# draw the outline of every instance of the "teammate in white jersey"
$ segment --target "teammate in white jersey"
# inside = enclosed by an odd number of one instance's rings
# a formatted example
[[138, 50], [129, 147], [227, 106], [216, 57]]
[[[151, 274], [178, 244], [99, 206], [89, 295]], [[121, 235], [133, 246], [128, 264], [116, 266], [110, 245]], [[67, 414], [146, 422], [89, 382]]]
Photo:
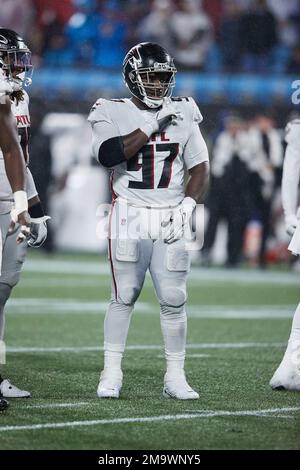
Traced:
[[[11, 104], [9, 99], [4, 92], [0, 92], [0, 149], [3, 154], [6, 172], [8, 178], [13, 192], [14, 200], [14, 220], [19, 223], [21, 229], [18, 238], [15, 242], [21, 242], [23, 237], [28, 236], [30, 229], [29, 216], [27, 212], [28, 206], [27, 194], [25, 190], [26, 184], [26, 169], [24, 160], [19, 143], [14, 119], [11, 113]], [[5, 410], [8, 406], [8, 401], [0, 397], [0, 411]], [[0, 266], [2, 258], [2, 238], [0, 229]], [[12, 221], [11, 229], [16, 222]]]
[[[11, 221], [11, 210], [13, 218], [17, 222], [17, 215], [13, 207], [14, 203], [14, 198], [10, 182], [8, 178], [2, 151], [0, 153], [0, 224], [2, 244], [2, 257], [0, 269], [0, 340], [3, 340], [5, 323], [4, 314], [4, 308], [13, 288], [19, 280], [26, 253], [27, 245], [36, 247], [41, 245], [45, 239], [47, 234], [46, 217], [43, 211], [30, 170], [26, 167], [26, 188], [30, 219], [30, 232], [28, 238], [20, 243], [16, 244], [16, 234], [20, 229], [17, 225], [12, 232], [10, 225]], [[27, 94], [23, 89], [24, 85], [31, 83], [30, 76], [32, 72], [31, 57], [30, 51], [20, 36], [12, 30], [0, 28], [0, 92], [10, 98], [12, 113], [16, 121], [22, 153], [25, 164], [29, 162], [28, 149], [28, 144], [30, 125], [30, 120], [28, 107], [29, 99]], [[27, 397], [31, 394], [11, 384], [7, 379], [3, 379], [0, 374], [0, 394], [4, 397]]]
[[[287, 233], [291, 236], [293, 235], [299, 222], [300, 212], [298, 200], [300, 173], [300, 119], [292, 120], [286, 127], [286, 139], [287, 146], [284, 161], [282, 183], [282, 200], [284, 212]], [[270, 384], [273, 389], [300, 390], [300, 303], [299, 303], [293, 317], [292, 327], [287, 348], [282, 361], [271, 379]]]
[[[186, 400], [199, 398], [198, 393], [192, 389], [186, 381], [184, 368], [187, 322], [185, 309], [186, 295], [186, 280], [189, 269], [189, 256], [183, 236], [197, 202], [200, 202], [207, 189], [209, 168], [207, 148], [198, 125], [203, 119], [192, 97], [171, 98], [175, 80], [176, 69], [173, 60], [164, 48], [154, 43], [141, 43], [131, 49], [123, 61], [123, 77], [132, 97], [128, 99], [113, 100], [99, 99], [94, 105], [88, 118], [92, 125], [93, 141], [93, 152], [103, 166], [112, 169], [113, 202], [110, 217], [109, 250], [112, 278], [112, 298], [105, 318], [104, 329], [104, 368], [101, 374], [97, 393], [99, 397], [119, 398], [123, 378], [121, 364], [132, 311], [142, 288], [146, 272], [149, 269], [160, 306], [161, 327], [164, 339], [167, 367], [164, 381], [163, 396]], [[184, 184], [184, 169], [189, 173], [189, 180]]]

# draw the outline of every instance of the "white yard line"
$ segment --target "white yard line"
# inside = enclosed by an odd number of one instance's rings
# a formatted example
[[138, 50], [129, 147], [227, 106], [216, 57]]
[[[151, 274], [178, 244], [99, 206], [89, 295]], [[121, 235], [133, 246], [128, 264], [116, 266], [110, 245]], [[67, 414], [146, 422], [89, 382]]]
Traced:
[[79, 402], [77, 403], [62, 403], [52, 404], [32, 405], [24, 407], [27, 409], [37, 409], [60, 408], [68, 408], [85, 406], [89, 404], [88, 402]]
[[103, 277], [99, 278], [99, 276], [79, 277], [77, 274], [76, 278], [72, 277], [64, 276], [63, 277], [59, 276], [50, 276], [46, 279], [42, 278], [22, 278], [22, 289], [32, 289], [36, 290], [37, 287], [52, 288], [57, 288], [64, 289], [65, 287], [69, 288], [84, 287], [96, 287], [109, 286], [111, 282], [109, 278], [105, 279]]
[[[267, 348], [271, 347], [278, 348], [282, 348], [286, 346], [286, 343], [276, 342], [242, 342], [240, 343], [209, 343], [187, 344], [187, 349], [232, 349], [255, 348]], [[24, 347], [20, 346], [18, 347], [7, 347], [6, 350], [9, 353], [33, 353], [31, 352], [44, 353], [52, 352], [57, 353], [72, 352], [76, 353], [81, 352], [90, 352], [103, 351], [103, 347], [97, 346], [89, 346], [67, 347], [63, 346], [59, 347]], [[162, 350], [164, 345], [126, 345], [126, 351], [137, 350]]]
[[188, 420], [207, 418], [241, 416], [265, 417], [272, 413], [276, 419], [276, 414], [289, 413], [300, 411], [300, 407], [289, 407], [285, 408], [277, 408], [261, 410], [229, 411], [200, 410], [191, 414], [164, 415], [148, 417], [125, 418], [107, 419], [76, 421], [49, 423], [45, 423], [29, 425], [0, 426], [0, 432], [33, 430], [52, 429], [61, 428], [91, 426], [113, 424], [146, 423], [150, 423], [171, 421]]
[[[193, 267], [189, 275], [190, 280], [235, 282], [238, 283], [263, 283], [272, 284], [274, 283], [284, 285], [289, 284], [300, 285], [300, 277], [299, 273], [293, 272], [282, 272], [266, 271], [262, 272], [253, 270], [237, 269], [232, 269], [210, 268], [208, 269]], [[63, 274], [81, 275], [85, 274], [94, 275], [110, 275], [109, 263], [101, 261], [98, 264], [97, 262], [57, 260], [46, 259], [34, 260], [28, 259], [24, 266], [24, 271], [29, 272]], [[47, 284], [45, 279], [45, 285]]]
[[[212, 356], [209, 354], [187, 354], [186, 357], [187, 359], [192, 358], [207, 358]], [[165, 359], [165, 356], [161, 354], [162, 355], [157, 355], [156, 357], [161, 359]]]
[[[109, 302], [91, 301], [84, 301], [75, 299], [53, 298], [30, 298], [24, 297], [22, 298], [15, 298], [9, 299], [8, 304], [9, 314], [13, 315], [34, 314], [34, 315], [57, 314], [61, 315], [66, 314], [105, 314]], [[290, 304], [280, 305], [230, 306], [231, 305], [200, 305], [188, 304], [187, 307], [188, 316], [196, 318], [245, 319], [274, 319], [291, 318], [295, 309], [295, 305]], [[159, 305], [146, 302], [138, 302], [135, 307], [135, 311], [150, 314], [157, 315], [159, 311]]]

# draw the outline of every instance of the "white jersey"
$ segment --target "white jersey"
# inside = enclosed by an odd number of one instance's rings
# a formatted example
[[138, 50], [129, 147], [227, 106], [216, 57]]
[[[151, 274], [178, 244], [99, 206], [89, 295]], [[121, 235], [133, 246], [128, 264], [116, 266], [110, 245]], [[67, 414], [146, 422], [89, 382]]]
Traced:
[[287, 124], [285, 131], [285, 139], [286, 143], [297, 151], [300, 152], [300, 119], [295, 119]]
[[286, 217], [296, 214], [298, 203], [298, 190], [300, 175], [300, 120], [296, 119], [287, 124], [285, 132], [285, 138], [287, 145], [284, 161], [282, 183], [282, 200], [284, 212]]
[[[208, 151], [198, 125], [203, 119], [201, 114], [193, 98], [171, 98], [173, 105], [182, 116], [182, 120], [178, 119], [175, 125], [169, 125], [164, 132], [153, 134], [136, 155], [127, 161], [113, 167], [112, 178], [112, 188], [115, 196], [120, 197], [138, 205], [153, 206], [173, 206], [179, 204], [184, 197], [184, 168], [189, 169], [200, 163], [208, 161]], [[93, 154], [97, 158], [100, 145], [108, 139], [129, 134], [146, 123], [147, 116], [154, 116], [157, 110], [141, 110], [129, 99], [111, 100], [99, 99], [93, 107], [88, 118], [92, 125], [93, 141]]]
[[[11, 108], [12, 114], [15, 115], [21, 147], [28, 164], [28, 144], [30, 127], [29, 102], [29, 98], [27, 93], [23, 91], [24, 95], [24, 99], [17, 104], [15, 100], [11, 102]], [[0, 149], [0, 213], [10, 212], [13, 198], [12, 190], [6, 174], [3, 154]], [[30, 171], [27, 169], [28, 176], [27, 181], [27, 189], [28, 199], [34, 197], [37, 193]]]

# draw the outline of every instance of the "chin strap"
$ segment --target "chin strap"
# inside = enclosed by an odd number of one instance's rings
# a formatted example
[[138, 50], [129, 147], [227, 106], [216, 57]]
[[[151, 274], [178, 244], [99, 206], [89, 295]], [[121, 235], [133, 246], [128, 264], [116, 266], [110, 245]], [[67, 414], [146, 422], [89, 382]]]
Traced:
[[163, 104], [164, 100], [163, 98], [158, 100], [153, 100], [148, 97], [144, 97], [143, 100], [144, 104], [149, 107], [149, 108], [154, 109], [161, 107]]

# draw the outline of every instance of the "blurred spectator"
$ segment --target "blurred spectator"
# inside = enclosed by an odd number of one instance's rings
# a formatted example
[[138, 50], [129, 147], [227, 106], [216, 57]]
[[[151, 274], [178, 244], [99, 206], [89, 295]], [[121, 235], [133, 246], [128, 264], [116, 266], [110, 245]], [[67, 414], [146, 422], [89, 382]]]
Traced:
[[201, 4], [203, 9], [207, 15], [208, 15], [212, 22], [214, 29], [215, 32], [218, 33], [222, 20], [223, 14], [223, 8], [224, 0], [202, 0]]
[[267, 5], [270, 10], [275, 16], [278, 20], [285, 20], [289, 18], [296, 13], [299, 9], [300, 5], [299, 0], [290, 0], [286, 1], [278, 0], [267, 0]]
[[36, 22], [39, 27], [43, 28], [45, 24], [48, 24], [50, 18], [56, 17], [59, 23], [63, 25], [67, 23], [72, 15], [75, 11], [76, 7], [76, 1], [72, 0], [32, 0], [36, 13]]
[[140, 24], [137, 31], [138, 35], [140, 41], [147, 41], [154, 42], [158, 43], [164, 47], [168, 50], [171, 50], [171, 36], [170, 31], [169, 20], [172, 10], [171, 0], [154, 0], [151, 12], [144, 19]]
[[249, 216], [250, 202], [248, 182], [249, 180], [249, 173], [246, 165], [241, 157], [247, 138], [244, 128], [243, 121], [238, 117], [231, 116], [226, 118], [225, 125], [225, 130], [220, 133], [215, 143], [211, 168], [212, 179], [211, 183], [209, 203], [209, 220], [204, 240], [203, 255], [204, 262], [209, 263], [211, 250], [214, 244], [218, 225], [221, 220], [225, 220], [228, 225], [227, 260], [227, 266], [232, 267], [236, 266], [240, 263], [242, 255], [243, 237], [244, 232]]
[[127, 48], [129, 49], [135, 45], [140, 41], [140, 35], [139, 27], [145, 18], [150, 14], [152, 7], [153, 3], [149, 0], [145, 0], [141, 2], [140, 0], [121, 0], [122, 9], [126, 15], [127, 27]]
[[274, 16], [268, 8], [265, 0], [256, 0], [250, 11], [243, 16], [242, 23], [242, 29], [243, 33], [241, 37], [245, 53], [244, 64], [245, 70], [249, 72], [252, 71], [266, 72], [270, 63], [270, 54], [277, 42], [277, 37], [276, 24]]
[[177, 65], [186, 70], [205, 70], [216, 73], [224, 67], [225, 71], [264, 71], [282, 73], [293, 66], [289, 64], [293, 48], [298, 45], [300, 34], [300, 0], [291, 0], [287, 3], [280, 0], [146, 0], [142, 1], [138, 0], [0, 0], [0, 25], [17, 30], [28, 41], [35, 56], [34, 63], [38, 66], [40, 62], [51, 65], [78, 65], [90, 66], [97, 65], [108, 68], [119, 68], [126, 50], [139, 41], [152, 41], [160, 43], [173, 54]]
[[[31, 116], [30, 139], [29, 143], [30, 165], [30, 169], [36, 181], [37, 190], [43, 206], [45, 213], [49, 214], [49, 206], [48, 202], [49, 198], [49, 188], [51, 181], [52, 156], [50, 148], [50, 138], [42, 131], [41, 124], [43, 120], [45, 108], [41, 102], [37, 101], [33, 101], [30, 112]], [[48, 226], [48, 234], [47, 239], [43, 247], [47, 251], [53, 251], [52, 232], [51, 222]]]
[[236, 0], [227, 0], [224, 5], [224, 14], [220, 29], [220, 47], [223, 59], [223, 63], [226, 69], [232, 71], [236, 70], [240, 64], [241, 52], [241, 38], [243, 34], [241, 20], [241, 14], [240, 9]]
[[97, 18], [97, 33], [95, 47], [95, 59], [94, 61], [96, 65], [107, 68], [117, 68], [121, 66], [126, 50], [126, 25], [120, 13], [120, 7], [118, 2], [110, 0], [105, 2], [105, 3]]
[[33, 23], [34, 11], [31, 0], [0, 0], [0, 26], [6, 28], [11, 29], [19, 33], [23, 37], [28, 37]]
[[279, 41], [283, 46], [290, 47], [290, 48], [296, 45], [299, 39], [297, 32], [297, 30], [296, 25], [292, 19], [283, 19], [278, 22], [278, 39]]
[[265, 257], [267, 240], [270, 234], [271, 212], [273, 198], [275, 193], [276, 183], [279, 184], [280, 176], [280, 172], [283, 160], [283, 150], [280, 133], [275, 127], [275, 123], [272, 115], [263, 114], [259, 114], [256, 118], [248, 133], [247, 152], [249, 152], [250, 158], [248, 165], [251, 171], [250, 185], [251, 189], [252, 207], [252, 217], [260, 221], [262, 225], [262, 236], [259, 255], [259, 264], [261, 268], [265, 268]]
[[300, 44], [298, 44], [298, 45], [294, 47], [291, 58], [288, 65], [287, 70], [288, 73], [293, 74], [299, 74], [300, 72]]
[[193, 0], [174, 0], [175, 7], [175, 11], [171, 14], [169, 23], [172, 42], [173, 46], [172, 53], [178, 66], [186, 69], [195, 70], [203, 67], [207, 53], [212, 41], [212, 27], [211, 22], [207, 15], [197, 6], [197, 2]]
[[75, 62], [75, 51], [73, 48], [69, 47], [67, 39], [63, 33], [58, 31], [55, 33], [53, 32], [47, 39], [47, 48], [44, 53], [43, 56], [44, 61], [46, 62], [48, 66], [60, 66], [60, 67], [73, 65]]
[[71, 17], [65, 28], [65, 33], [69, 43], [74, 50], [77, 63], [80, 65], [89, 65], [93, 63], [94, 57], [94, 49], [97, 39], [97, 32], [99, 16], [96, 12], [96, 0], [74, 0], [74, 3], [77, 8], [77, 10]]

